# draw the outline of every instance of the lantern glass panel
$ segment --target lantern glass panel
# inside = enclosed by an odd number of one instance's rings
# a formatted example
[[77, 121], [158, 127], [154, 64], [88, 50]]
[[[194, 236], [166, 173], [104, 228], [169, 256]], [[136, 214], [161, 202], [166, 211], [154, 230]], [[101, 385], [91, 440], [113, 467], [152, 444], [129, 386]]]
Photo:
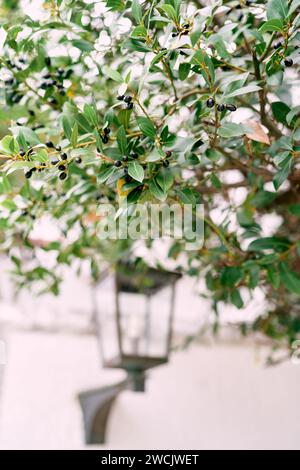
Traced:
[[96, 290], [95, 305], [100, 343], [100, 347], [104, 367], [120, 367], [129, 370], [140, 368], [146, 369], [167, 361], [170, 345], [171, 329], [174, 301], [174, 293], [175, 285], [178, 275], [174, 273], [162, 273], [153, 269], [143, 272], [126, 267], [126, 269], [104, 279]]
[[109, 276], [103, 280], [96, 290], [96, 310], [98, 329], [100, 344], [99, 344], [104, 367], [110, 363], [119, 361], [121, 356], [118, 338], [118, 332], [116, 318], [115, 284], [113, 276]]
[[121, 326], [122, 344], [123, 354], [132, 356], [149, 357], [167, 357], [170, 320], [171, 287], [169, 286], [152, 295], [141, 294], [135, 293], [119, 292], [119, 302]]

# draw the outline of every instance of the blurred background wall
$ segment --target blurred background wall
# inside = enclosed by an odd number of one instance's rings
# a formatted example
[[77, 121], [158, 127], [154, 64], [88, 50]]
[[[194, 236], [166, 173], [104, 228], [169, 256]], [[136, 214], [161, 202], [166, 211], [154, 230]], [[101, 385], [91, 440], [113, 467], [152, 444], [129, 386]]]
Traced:
[[[175, 326], [176, 345], [180, 346], [185, 335], [202, 332], [198, 340], [185, 349], [178, 347], [172, 354], [170, 363], [150, 371], [146, 393], [123, 392], [115, 403], [110, 418], [106, 445], [98, 447], [109, 449], [231, 449], [300, 449], [300, 368], [289, 361], [275, 367], [264, 367], [269, 346], [258, 345], [252, 338], [243, 339], [234, 331], [231, 320], [237, 316], [233, 308], [224, 309], [224, 331], [230, 331], [216, 339], [204, 333], [211, 316], [208, 303], [196, 295], [197, 290], [191, 280], [183, 280], [179, 287]], [[0, 400], [0, 449], [85, 449], [81, 413], [77, 397], [79, 392], [118, 382], [124, 377], [122, 372], [101, 369], [98, 345], [91, 324], [90, 288], [85, 277], [76, 278], [73, 273], [66, 271], [61, 297], [55, 299], [48, 295], [36, 299], [26, 290], [17, 298], [7, 279], [6, 262], [2, 259], [0, 273], [1, 298], [0, 303], [0, 336], [6, 340], [7, 364], [2, 368], [2, 392]], [[257, 298], [237, 315], [247, 318], [262, 306], [258, 293]]]

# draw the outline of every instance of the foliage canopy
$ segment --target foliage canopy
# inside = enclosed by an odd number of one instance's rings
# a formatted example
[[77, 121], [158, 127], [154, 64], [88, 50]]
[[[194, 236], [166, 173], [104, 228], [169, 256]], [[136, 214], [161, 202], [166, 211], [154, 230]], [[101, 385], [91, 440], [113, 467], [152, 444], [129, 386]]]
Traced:
[[[93, 276], [99, 276], [99, 254], [112, 262], [134, 250], [133, 242], [102, 243], [95, 234], [97, 203], [107, 200], [118, 206], [125, 198], [128, 203], [152, 201], [203, 203], [206, 209], [204, 248], [186, 253], [184, 240], [175, 240], [169, 250], [168, 256], [178, 261], [178, 268], [192, 276], [204, 276], [215, 310], [226, 301], [240, 308], [244, 305], [244, 291], [261, 287], [268, 301], [269, 310], [251, 326], [277, 340], [283, 339], [291, 342], [300, 334], [300, 247], [299, 228], [300, 206], [300, 113], [299, 90], [300, 0], [276, 0], [263, 1], [221, 0], [211, 2], [170, 0], [139, 1], [109, 0], [102, 2], [71, 0], [45, 0], [40, 12], [33, 10], [27, 13], [18, 0], [4, 0], [1, 5], [0, 44], [1, 89], [0, 94], [0, 234], [1, 250], [9, 254], [15, 266], [14, 273], [20, 285], [43, 281], [47, 290], [58, 293], [59, 279], [55, 271], [50, 271], [41, 264], [36, 253], [41, 249], [55, 252], [57, 265], [70, 264], [76, 259], [89, 261]], [[37, 247], [31, 237], [33, 226], [45, 214], [50, 214], [61, 231], [59, 240]], [[21, 245], [30, 250], [35, 263], [28, 268], [17, 250]], [[75, 228], [76, 236], [68, 237]]]

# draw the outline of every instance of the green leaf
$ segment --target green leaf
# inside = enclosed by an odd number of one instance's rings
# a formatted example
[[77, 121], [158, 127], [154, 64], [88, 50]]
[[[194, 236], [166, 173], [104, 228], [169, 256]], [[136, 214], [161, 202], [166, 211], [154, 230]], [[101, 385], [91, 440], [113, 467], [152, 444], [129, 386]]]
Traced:
[[289, 248], [290, 244], [291, 243], [287, 240], [283, 238], [275, 237], [264, 237], [266, 238], [262, 238], [252, 241], [254, 242], [251, 242], [248, 248], [249, 251], [259, 251], [270, 250], [279, 251], [277, 252], [285, 251]]
[[36, 151], [36, 155], [34, 156], [34, 160], [43, 163], [47, 163], [49, 160], [47, 150], [46, 152], [45, 148], [38, 148]]
[[130, 37], [135, 39], [146, 38], [147, 36], [147, 32], [146, 28], [142, 25], [138, 25], [140, 26], [135, 27], [130, 36]]
[[244, 304], [244, 303], [239, 290], [238, 289], [234, 289], [230, 294], [230, 298], [232, 303], [239, 309], [243, 308]]
[[[291, 110], [286, 116], [286, 121], [289, 126], [292, 125], [296, 125], [297, 119], [296, 121], [296, 117], [300, 115], [300, 106], [297, 106]], [[299, 125], [300, 125], [299, 121], [298, 124]], [[295, 120], [295, 124], [294, 122]]]
[[140, 23], [142, 19], [142, 11], [141, 6], [138, 0], [133, 0], [132, 3], [132, 13], [134, 20], [135, 18], [136, 23]]
[[62, 120], [62, 122], [64, 133], [68, 140], [71, 141], [72, 129], [70, 122], [69, 116], [63, 115]]
[[273, 264], [269, 266], [267, 266], [267, 278], [271, 283], [271, 284], [274, 289], [278, 289], [280, 285], [280, 276], [279, 271], [275, 268], [274, 270], [274, 266]]
[[178, 72], [180, 80], [183, 81], [186, 79], [190, 71], [191, 65], [188, 63], [182, 63], [179, 65], [179, 69]]
[[1, 202], [1, 204], [2, 206], [12, 212], [12, 211], [16, 211], [17, 210], [17, 206], [15, 202], [14, 201], [10, 199], [7, 199]]
[[292, 158], [289, 154], [289, 156], [284, 165], [277, 173], [274, 178], [273, 183], [275, 190], [277, 191], [282, 184], [286, 181], [290, 173], [292, 165]]
[[139, 199], [143, 192], [143, 189], [139, 187], [138, 187], [136, 188], [135, 188], [128, 194], [127, 199], [127, 203], [130, 204], [135, 204]]
[[152, 179], [149, 183], [149, 189], [152, 195], [156, 197], [157, 199], [161, 201], [165, 201], [167, 195], [160, 186], [157, 182], [156, 179]]
[[288, 6], [288, 0], [269, 0], [267, 7], [267, 16], [268, 20], [270, 20], [276, 18], [283, 19], [283, 20], [287, 18], [289, 9]]
[[128, 164], [128, 174], [134, 179], [140, 182], [142, 182], [144, 178], [144, 170], [142, 166], [138, 163], [134, 161]]
[[76, 48], [77, 48], [83, 52], [90, 52], [94, 50], [93, 44], [85, 40], [81, 39], [80, 40], [76, 39], [72, 41], [72, 45]]
[[71, 144], [73, 147], [74, 148], [76, 147], [78, 139], [78, 125], [76, 121], [73, 126], [71, 137]]
[[9, 147], [12, 153], [15, 154], [13, 153], [18, 153], [19, 151], [19, 146], [17, 141], [13, 138], [12, 138], [9, 144]]
[[210, 177], [211, 182], [213, 186], [217, 189], [221, 189], [222, 188], [222, 184], [218, 177], [214, 174], [213, 173]]
[[170, 170], [163, 168], [162, 168], [159, 173], [156, 177], [156, 180], [159, 185], [164, 192], [166, 192], [170, 189], [173, 184], [174, 180]]
[[19, 126], [15, 127], [12, 127], [12, 129], [15, 135], [19, 135], [19, 133], [22, 133], [28, 144], [31, 146], [39, 145], [41, 142], [39, 138], [35, 132], [31, 129], [29, 127], [23, 126]]
[[12, 155], [16, 153], [18, 153], [19, 149], [15, 140], [12, 135], [7, 135], [1, 140], [0, 144], [0, 148], [7, 154]]
[[7, 193], [11, 193], [13, 189], [9, 179], [5, 174], [4, 176], [3, 174], [2, 179], [3, 192]]
[[179, 19], [173, 6], [169, 4], [164, 4], [159, 6], [159, 8], [165, 12], [170, 19], [176, 23], [177, 23]]
[[282, 31], [283, 29], [283, 21], [280, 19], [271, 19], [273, 20], [266, 21], [259, 29], [261, 33], [277, 31]]
[[215, 72], [213, 63], [211, 59], [204, 51], [200, 50], [198, 50], [194, 55], [192, 59], [191, 63], [194, 64], [198, 65], [200, 67], [200, 71], [204, 78], [207, 84], [210, 86], [215, 82]]
[[243, 271], [240, 267], [234, 266], [228, 266], [224, 268], [223, 268], [221, 272], [221, 274], [220, 281], [223, 286], [230, 287], [234, 287], [243, 277]]
[[291, 270], [285, 263], [280, 263], [279, 267], [280, 273], [280, 277], [282, 282], [289, 291], [297, 295], [300, 295], [300, 276], [296, 273]]
[[80, 129], [84, 131], [86, 133], [92, 133], [94, 129], [93, 128], [89, 123], [89, 122], [84, 115], [85, 114], [79, 113], [78, 113], [76, 117], [76, 120]]
[[106, 3], [107, 8], [112, 11], [123, 11], [125, 7], [125, 4], [123, 0], [107, 0]]
[[177, 191], [181, 201], [184, 204], [190, 204], [195, 205], [197, 201], [196, 200], [195, 194], [193, 192], [190, 188], [184, 188], [182, 189]]
[[141, 131], [144, 135], [152, 138], [155, 139], [156, 135], [156, 130], [153, 124], [148, 118], [144, 117], [137, 117], [137, 122], [139, 127]]
[[272, 111], [274, 116], [277, 121], [281, 123], [286, 124], [286, 120], [288, 113], [289, 115], [290, 109], [286, 104], [282, 102], [277, 101], [279, 102], [273, 102], [271, 105]]
[[243, 126], [239, 124], [231, 123], [225, 123], [218, 129], [218, 134], [222, 137], [226, 138], [235, 137], [241, 136], [245, 134], [245, 130]]
[[289, 16], [293, 14], [300, 6], [300, 0], [293, 0], [289, 8]]
[[159, 62], [163, 56], [164, 57], [167, 53], [167, 52], [168, 51], [165, 50], [161, 51], [157, 54], [155, 55], [150, 64], [149, 70], [151, 71], [152, 66]]
[[126, 155], [127, 147], [127, 140], [126, 133], [123, 126], [119, 128], [117, 134], [117, 140], [118, 146], [122, 155]]
[[289, 211], [292, 215], [299, 216], [300, 216], [300, 204], [291, 204], [289, 207]]
[[118, 120], [120, 124], [124, 126], [125, 129], [128, 129], [130, 120], [130, 117], [132, 110], [127, 109], [123, 109], [119, 111], [118, 116]]
[[85, 104], [83, 109], [84, 113], [85, 116], [91, 125], [96, 126], [97, 126], [98, 122], [97, 112], [94, 107], [89, 105], [90, 104]]
[[17, 139], [20, 146], [26, 151], [28, 150], [28, 146], [25, 138], [22, 132], [20, 131]]
[[103, 183], [116, 171], [116, 167], [112, 166], [114, 165], [109, 165], [105, 164], [103, 166], [102, 164], [100, 171], [97, 176], [97, 182], [101, 184], [102, 183]]
[[[35, 164], [34, 162], [22, 161], [16, 161], [12, 163], [10, 167], [6, 173], [6, 175], [9, 175], [18, 170], [23, 170], [32, 168], [36, 165]], [[1, 193], [1, 189], [0, 191]]]
[[223, 96], [227, 99], [242, 95], [244, 95], [248, 93], [252, 93], [261, 90], [261, 87], [258, 86], [254, 84], [251, 84], [244, 87], [242, 87], [226, 95]]
[[102, 69], [103, 73], [110, 78], [115, 81], [119, 83], [123, 83], [123, 81], [122, 77], [118, 71], [111, 68], [107, 66], [104, 66]]

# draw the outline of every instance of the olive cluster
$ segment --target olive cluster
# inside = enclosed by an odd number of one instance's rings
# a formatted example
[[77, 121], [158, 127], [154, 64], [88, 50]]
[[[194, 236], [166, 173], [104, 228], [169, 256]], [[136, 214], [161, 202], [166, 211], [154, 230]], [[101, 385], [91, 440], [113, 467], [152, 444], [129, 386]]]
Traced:
[[101, 139], [104, 144], [108, 143], [109, 139], [109, 135], [111, 131], [112, 130], [108, 127], [107, 127], [103, 129], [103, 133], [100, 135]]
[[133, 100], [132, 96], [128, 95], [118, 95], [117, 98], [120, 101], [124, 101], [126, 104], [127, 105], [126, 108], [131, 110], [132, 108], [133, 110], [133, 104], [132, 100]]
[[122, 165], [122, 161], [125, 164], [129, 162], [130, 160], [134, 160], [138, 159], [139, 156], [138, 155], [136, 152], [132, 152], [128, 157], [127, 155], [123, 156], [122, 160], [117, 160], [114, 162], [114, 166], [119, 167], [123, 166]]
[[191, 29], [191, 25], [189, 23], [185, 23], [181, 26], [180, 24], [178, 27], [175, 31], [172, 32], [172, 37], [174, 37], [188, 35]]
[[[19, 87], [20, 83], [18, 79], [12, 76], [4, 81], [5, 85], [7, 101], [11, 103], [15, 104], [19, 103], [24, 95], [24, 93], [23, 92], [19, 90]], [[21, 70], [23, 69], [22, 65], [18, 65], [21, 64], [25, 64], [26, 60], [27, 59], [21, 58], [18, 60], [19, 64], [16, 63], [9, 59], [6, 62], [7, 68], [12, 72], [16, 71], [16, 72]]]
[[[233, 112], [237, 110], [237, 107], [233, 104], [218, 104], [217, 106], [217, 110], [220, 112], [227, 110], [231, 112]], [[216, 104], [214, 99], [211, 97], [207, 100], [206, 104], [208, 108], [213, 108], [215, 105]]]
[[122, 160], [117, 160], [114, 162], [114, 166], [118, 168], [122, 168], [123, 169], [126, 182], [130, 182], [133, 180], [132, 179], [128, 173], [128, 168], [127, 166], [128, 162], [135, 160], [137, 160], [139, 156], [136, 152], [133, 152], [128, 155], [123, 156]]
[[[45, 57], [45, 63], [48, 71], [42, 76], [43, 80], [40, 85], [40, 88], [47, 91], [51, 96], [49, 100], [49, 103], [54, 106], [58, 104], [59, 100], [58, 100], [58, 96], [63, 97], [66, 95], [66, 90], [63, 84], [64, 80], [69, 78], [73, 72], [72, 68], [65, 71], [63, 68], [54, 68], [51, 61], [50, 57]], [[57, 97], [53, 96], [54, 92], [57, 96]]]
[[[284, 59], [284, 63], [286, 67], [292, 67], [294, 63], [293, 60], [289, 57], [287, 57]], [[277, 41], [274, 45], [273, 47], [276, 51], [277, 50], [281, 49], [284, 45], [285, 44], [281, 41]]]
[[[47, 148], [52, 149], [56, 151], [58, 155], [51, 160], [51, 165], [55, 166], [59, 171], [59, 179], [64, 181], [67, 177], [68, 165], [68, 157], [67, 153], [62, 151], [62, 149], [60, 145], [55, 146], [52, 141], [46, 141], [45, 144]], [[34, 167], [29, 170], [25, 173], [25, 177], [28, 179], [32, 177], [33, 173], [37, 171], [41, 172], [47, 167], [46, 163], [39, 163], [38, 167]], [[32, 154], [33, 150], [31, 147], [26, 153], [24, 149], [20, 149], [19, 154], [22, 157], [30, 156]], [[82, 159], [78, 156], [73, 160], [78, 164], [82, 163]]]
[[166, 151], [165, 153], [165, 157], [162, 161], [162, 163], [165, 168], [169, 166], [170, 162], [169, 163], [169, 159], [172, 155], [172, 152], [170, 151]]
[[[67, 177], [68, 163], [68, 157], [67, 153], [60, 151], [62, 150], [60, 144], [55, 147], [52, 141], [48, 141], [44, 144], [49, 148], [55, 148], [56, 152], [61, 152], [59, 156], [59, 159], [58, 157], [51, 160], [52, 165], [57, 167], [60, 173], [59, 174], [59, 179], [64, 181]], [[79, 164], [80, 162], [81, 164], [81, 158], [80, 160]]]

